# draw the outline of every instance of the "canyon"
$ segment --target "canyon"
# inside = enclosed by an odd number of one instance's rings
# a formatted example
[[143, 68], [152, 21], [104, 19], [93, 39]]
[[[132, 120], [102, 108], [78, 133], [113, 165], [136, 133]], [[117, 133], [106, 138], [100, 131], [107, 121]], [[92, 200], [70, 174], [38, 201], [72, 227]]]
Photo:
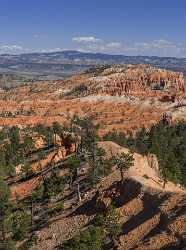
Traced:
[[154, 124], [161, 120], [164, 114], [170, 115], [173, 121], [185, 120], [186, 116], [186, 112], [185, 108], [186, 102], [185, 82], [183, 74], [154, 68], [148, 65], [113, 65], [115, 66], [98, 67], [91, 73], [84, 73], [73, 76], [63, 80], [40, 82], [19, 87], [11, 88], [9, 91], [1, 90], [0, 95], [0, 126], [8, 126], [17, 125], [21, 127], [40, 123], [47, 124], [52, 124], [55, 120], [61, 123], [68, 122], [68, 118], [76, 114], [83, 116], [90, 116], [94, 117], [95, 122], [101, 125], [99, 130], [101, 135], [116, 129], [120, 131], [124, 130], [128, 133], [134, 133], [142, 127], [149, 128]]
[[[144, 127], [147, 132], [160, 122], [167, 128], [180, 122], [186, 123], [186, 84], [183, 73], [170, 71], [145, 64], [121, 64], [117, 65], [109, 65], [97, 66], [86, 71], [61, 80], [52, 80], [32, 83], [0, 90], [0, 126], [2, 130], [17, 126], [23, 134], [38, 125], [42, 125], [48, 129], [56, 122], [63, 128], [72, 128], [72, 120], [92, 118], [94, 126], [98, 127], [99, 142], [96, 144], [106, 152], [106, 158], [123, 153], [130, 153], [129, 149], [108, 140], [104, 140], [104, 136], [110, 133], [124, 133], [127, 138], [137, 135]], [[120, 179], [120, 171], [113, 165], [110, 173], [101, 179], [93, 188], [82, 191], [82, 197], [78, 201], [76, 186], [79, 185], [82, 190], [90, 184], [89, 174], [91, 163], [83, 160], [81, 166], [84, 170], [76, 177], [76, 181], [73, 187], [69, 188], [70, 184], [65, 185], [63, 197], [64, 203], [60, 214], [49, 219], [47, 226], [43, 226], [35, 232], [37, 237], [31, 250], [44, 249], [53, 250], [61, 244], [77, 235], [80, 231], [85, 231], [97, 215], [97, 205], [104, 210], [111, 204], [115, 204], [122, 228], [122, 232], [119, 236], [116, 249], [121, 250], [136, 249], [140, 250], [177, 249], [185, 249], [186, 243], [186, 203], [186, 191], [184, 186], [167, 180], [166, 184], [162, 176], [157, 156], [150, 151], [146, 156], [133, 150], [134, 164], [125, 174], [124, 183]], [[32, 174], [29, 178], [10, 181], [9, 183], [12, 201], [17, 199], [20, 203], [30, 197], [36, 188], [51, 177], [53, 170], [59, 167], [59, 176], [63, 177], [71, 171], [64, 165], [68, 163], [68, 158], [76, 156], [77, 152], [74, 134], [68, 133], [55, 134], [53, 126], [53, 138], [54, 144], [48, 145], [41, 135], [32, 132], [31, 136], [34, 142], [35, 150], [43, 150], [45, 154], [43, 160], [34, 156], [35, 152], [31, 153], [31, 162]], [[17, 175], [21, 175], [21, 165], [16, 166]], [[66, 148], [65, 141], [67, 137], [70, 141], [70, 147]], [[40, 203], [36, 207], [38, 213], [36, 219], [42, 207]], [[52, 201], [48, 205], [56, 203]], [[82, 136], [78, 135], [78, 140]]]

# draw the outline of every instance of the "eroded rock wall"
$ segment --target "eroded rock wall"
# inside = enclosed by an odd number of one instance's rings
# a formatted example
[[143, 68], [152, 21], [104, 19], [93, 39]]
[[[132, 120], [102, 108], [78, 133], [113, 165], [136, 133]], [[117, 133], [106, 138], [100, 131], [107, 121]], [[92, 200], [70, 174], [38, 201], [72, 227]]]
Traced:
[[117, 65], [103, 71], [101, 75], [97, 77], [91, 77], [89, 87], [89, 94], [100, 94], [119, 95], [123, 95], [136, 92], [136, 93], [140, 93], [149, 89], [163, 89], [161, 90], [171, 89], [177, 91], [185, 91], [185, 85], [183, 73], [169, 71], [158, 69], [148, 65]]

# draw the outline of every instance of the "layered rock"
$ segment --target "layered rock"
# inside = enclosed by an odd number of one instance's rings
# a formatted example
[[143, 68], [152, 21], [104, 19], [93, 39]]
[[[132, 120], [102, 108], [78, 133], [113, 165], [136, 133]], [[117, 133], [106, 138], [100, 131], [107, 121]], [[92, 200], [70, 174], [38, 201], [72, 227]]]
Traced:
[[185, 92], [185, 86], [183, 73], [168, 71], [160, 69], [155, 68], [149, 65], [117, 65], [104, 70], [99, 76], [89, 78], [89, 94], [100, 94], [117, 95], [122, 96], [120, 95], [125, 95], [131, 93], [139, 93], [147, 90], [148, 89], [160, 89], [164, 90], [168, 89]]

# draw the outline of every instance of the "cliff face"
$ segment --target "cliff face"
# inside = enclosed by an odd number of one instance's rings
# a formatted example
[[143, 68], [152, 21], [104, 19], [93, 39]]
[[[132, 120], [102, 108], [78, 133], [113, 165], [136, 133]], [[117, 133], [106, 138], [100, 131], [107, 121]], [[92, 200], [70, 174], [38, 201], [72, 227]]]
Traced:
[[178, 91], [185, 91], [184, 77], [182, 73], [174, 72], [158, 69], [148, 65], [117, 65], [104, 70], [99, 76], [95, 77], [89, 78], [89, 86], [88, 90], [89, 94], [97, 94], [120, 95], [118, 96], [133, 93], [140, 93], [147, 90], [159, 89], [166, 90], [168, 89]]

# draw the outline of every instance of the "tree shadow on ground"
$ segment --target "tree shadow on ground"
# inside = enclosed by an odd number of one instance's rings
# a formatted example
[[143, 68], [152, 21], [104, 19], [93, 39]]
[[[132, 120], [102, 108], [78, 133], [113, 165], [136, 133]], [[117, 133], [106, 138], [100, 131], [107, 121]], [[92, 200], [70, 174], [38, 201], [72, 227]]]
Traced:
[[[142, 224], [146, 221], [154, 217], [157, 213], [161, 212], [159, 208], [160, 205], [166, 200], [167, 200], [170, 195], [171, 194], [167, 194], [158, 199], [147, 193], [147, 194], [144, 195], [143, 199], [142, 197], [143, 205], [144, 209], [137, 214], [133, 216], [125, 223], [123, 225], [122, 230], [123, 228], [123, 233], [121, 234], [128, 234], [128, 233]], [[164, 226], [164, 223], [167, 223], [167, 218], [163, 216], [162, 217], [162, 222]]]

